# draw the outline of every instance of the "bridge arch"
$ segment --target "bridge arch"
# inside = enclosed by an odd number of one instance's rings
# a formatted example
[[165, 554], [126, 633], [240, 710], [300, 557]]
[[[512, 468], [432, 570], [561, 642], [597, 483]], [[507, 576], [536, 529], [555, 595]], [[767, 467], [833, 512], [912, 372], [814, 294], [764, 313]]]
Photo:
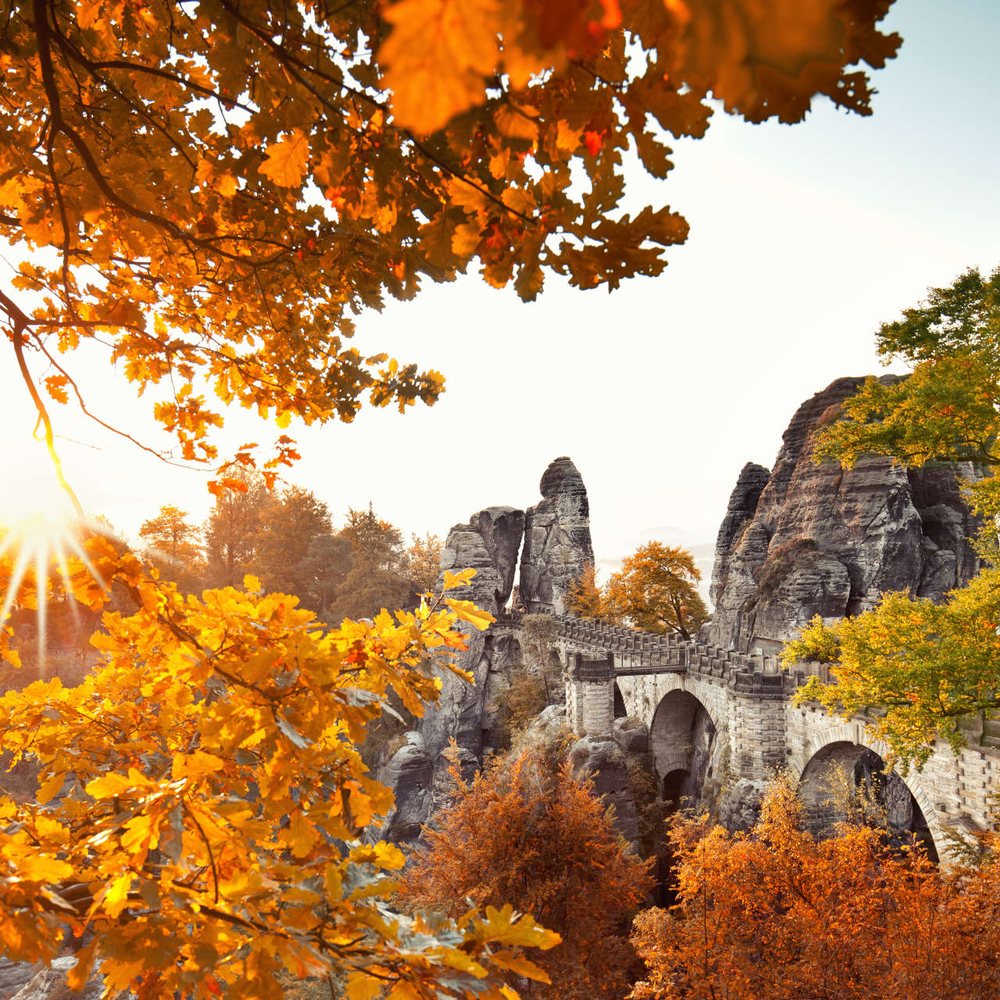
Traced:
[[843, 803], [832, 803], [830, 781], [839, 766], [858, 787], [863, 784], [884, 809], [890, 837], [901, 841], [906, 836], [911, 836], [922, 842], [932, 858], [937, 860], [944, 843], [942, 830], [932, 803], [923, 786], [919, 774], [911, 773], [905, 778], [896, 773], [884, 771], [888, 747], [882, 741], [870, 738], [862, 724], [851, 723], [836, 727], [809, 740], [791, 767], [792, 778], [797, 779], [800, 799], [803, 803], [810, 832], [819, 837], [830, 836], [836, 824], [846, 818]]
[[719, 729], [704, 703], [692, 693], [681, 688], [675, 688], [665, 693], [657, 705], [650, 724], [650, 745], [662, 798], [678, 806], [684, 797], [698, 797], [706, 778], [712, 777], [713, 757]]

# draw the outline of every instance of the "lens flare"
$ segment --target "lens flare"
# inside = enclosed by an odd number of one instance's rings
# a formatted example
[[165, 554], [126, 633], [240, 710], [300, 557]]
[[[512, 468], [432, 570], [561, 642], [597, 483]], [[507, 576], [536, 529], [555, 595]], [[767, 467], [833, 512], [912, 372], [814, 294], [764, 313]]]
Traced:
[[37, 607], [38, 658], [40, 678], [47, 674], [47, 633], [50, 592], [61, 581], [67, 595], [69, 609], [77, 628], [81, 623], [78, 609], [72, 597], [70, 574], [70, 559], [80, 560], [102, 587], [106, 586], [93, 565], [82, 541], [84, 535], [91, 532], [107, 533], [107, 525], [96, 521], [73, 519], [63, 513], [55, 518], [36, 511], [26, 517], [0, 524], [0, 578], [6, 580], [0, 608], [0, 625], [5, 624], [19, 603], [33, 601]]

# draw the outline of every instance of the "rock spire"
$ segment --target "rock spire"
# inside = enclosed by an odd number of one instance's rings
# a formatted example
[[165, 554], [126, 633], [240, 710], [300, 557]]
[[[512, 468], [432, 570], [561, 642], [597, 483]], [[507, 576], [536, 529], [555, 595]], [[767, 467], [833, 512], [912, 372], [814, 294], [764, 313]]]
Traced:
[[774, 652], [815, 614], [832, 619], [870, 609], [883, 591], [904, 590], [937, 600], [948, 590], [967, 582], [979, 567], [967, 538], [976, 526], [961, 496], [955, 473], [969, 477], [977, 474], [971, 466], [939, 465], [911, 471], [882, 456], [865, 457], [850, 471], [834, 463], [814, 464], [813, 455], [819, 430], [839, 415], [841, 403], [861, 385], [862, 378], [840, 378], [799, 406], [783, 436], [783, 443], [771, 472], [750, 463], [742, 469], [718, 537], [711, 593], [716, 606], [713, 620], [704, 630], [708, 643], [743, 652]]

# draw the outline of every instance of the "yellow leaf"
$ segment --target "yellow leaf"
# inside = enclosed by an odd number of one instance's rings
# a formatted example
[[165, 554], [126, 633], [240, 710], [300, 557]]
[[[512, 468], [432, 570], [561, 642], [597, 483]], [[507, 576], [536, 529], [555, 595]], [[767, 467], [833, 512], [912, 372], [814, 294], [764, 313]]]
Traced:
[[443, 590], [448, 590], [468, 584], [475, 575], [477, 571], [473, 568], [468, 568], [457, 573], [453, 573], [446, 570], [444, 574]]
[[94, 937], [91, 942], [78, 952], [76, 958], [76, 963], [67, 973], [67, 984], [73, 992], [81, 991], [89, 979], [94, 962], [100, 937]]
[[74, 872], [73, 865], [37, 852], [18, 858], [17, 863], [18, 877], [30, 881], [56, 883], [69, 878]]
[[483, 630], [496, 620], [492, 614], [480, 608], [472, 602], [446, 598], [445, 603], [457, 615], [459, 619], [473, 624], [478, 629]]
[[173, 757], [172, 770], [172, 778], [177, 779], [184, 777], [199, 777], [221, 771], [224, 766], [224, 762], [221, 758], [199, 750], [186, 755], [180, 754]]
[[99, 18], [103, 4], [103, 0], [78, 0], [76, 5], [77, 9], [77, 21], [81, 29], [85, 30], [93, 26]]
[[50, 777], [40, 785], [36, 797], [36, 801], [40, 804], [48, 803], [59, 791], [64, 783], [65, 775], [61, 773], [56, 773]]
[[284, 840], [289, 846], [293, 855], [297, 858], [303, 858], [311, 851], [318, 838], [317, 830], [307, 817], [299, 810], [291, 818], [289, 826], [284, 834]]
[[493, 954], [492, 961], [501, 968], [513, 971], [518, 974], [543, 983], [552, 983], [549, 975], [539, 966], [525, 958], [510, 951], [500, 951]]
[[483, 101], [485, 97], [484, 78], [492, 73], [498, 62], [498, 34], [497, 5], [495, 0], [402, 0], [387, 8], [384, 15], [394, 28], [379, 50], [379, 61], [388, 67], [383, 83], [393, 91], [393, 111], [398, 124], [425, 134], [442, 127], [456, 114]]
[[379, 995], [384, 985], [383, 981], [371, 977], [360, 971], [353, 971], [348, 975], [345, 987], [345, 1000], [372, 1000]]
[[89, 795], [96, 799], [117, 797], [132, 789], [137, 784], [148, 784], [147, 779], [134, 769], [130, 769], [130, 775], [126, 776], [114, 773], [110, 773], [94, 779], [86, 785], [86, 790]]
[[523, 215], [530, 215], [536, 207], [535, 198], [531, 193], [523, 189], [514, 187], [510, 187], [505, 189], [502, 195], [502, 200], [505, 205], [515, 211]]
[[558, 123], [555, 141], [558, 149], [564, 152], [575, 152], [581, 145], [582, 130], [572, 128], [567, 122], [560, 120]]
[[267, 160], [260, 168], [260, 172], [271, 179], [275, 184], [285, 187], [295, 187], [301, 183], [306, 170], [310, 152], [308, 140], [301, 130], [296, 129], [290, 135], [271, 145], [267, 151]]
[[142, 849], [156, 846], [151, 842], [152, 830], [152, 817], [142, 812], [125, 823], [126, 831], [122, 836], [121, 841], [122, 847], [132, 853], [139, 853]]
[[494, 119], [500, 133], [505, 136], [530, 140], [536, 139], [538, 134], [538, 127], [535, 118], [538, 113], [537, 109], [526, 105], [518, 107], [503, 103], [494, 113]]
[[451, 242], [453, 253], [463, 257], [474, 253], [481, 241], [481, 235], [478, 223], [465, 223], [456, 227]]
[[133, 877], [132, 872], [125, 872], [114, 879], [110, 882], [103, 899], [104, 908], [112, 918], [116, 918], [126, 906], [128, 894]]

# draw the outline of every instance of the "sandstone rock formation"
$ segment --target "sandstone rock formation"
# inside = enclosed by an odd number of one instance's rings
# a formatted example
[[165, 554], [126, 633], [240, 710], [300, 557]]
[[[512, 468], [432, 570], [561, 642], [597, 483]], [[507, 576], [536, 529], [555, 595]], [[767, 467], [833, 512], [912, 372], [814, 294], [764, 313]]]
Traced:
[[594, 558], [589, 523], [589, 503], [582, 477], [569, 457], [561, 457], [554, 460], [545, 471], [540, 482], [541, 502], [527, 511], [525, 522], [524, 548], [521, 557], [520, 598], [530, 613], [562, 613], [564, 609], [563, 598], [571, 581], [581, 575], [586, 565], [593, 564]]
[[609, 737], [584, 736], [573, 743], [569, 748], [566, 759], [575, 777], [592, 779], [594, 792], [605, 805], [614, 807], [614, 823], [616, 831], [639, 853], [639, 826], [635, 799], [630, 785], [627, 764], [627, 757], [616, 740]]
[[430, 812], [433, 792], [433, 762], [426, 752], [425, 741], [419, 733], [411, 732], [406, 734], [407, 743], [397, 751], [379, 773], [379, 780], [393, 789], [395, 800], [394, 806], [387, 816], [379, 832], [379, 838], [398, 843], [415, 841]]
[[[495, 616], [506, 603], [512, 589], [518, 554], [524, 529], [524, 512], [508, 506], [498, 506], [485, 509], [473, 515], [468, 524], [455, 525], [449, 533], [441, 554], [440, 571], [458, 571], [473, 567], [478, 572], [468, 586], [449, 591], [449, 596], [472, 601]], [[478, 754], [482, 748], [483, 722], [488, 696], [490, 671], [499, 669], [498, 655], [502, 658], [503, 650], [494, 650], [494, 637], [469, 626], [462, 625], [469, 639], [469, 648], [461, 657], [459, 666], [473, 673], [475, 683], [471, 686], [449, 672], [443, 676], [443, 687], [438, 704], [429, 708], [419, 727], [430, 760], [435, 761], [453, 735], [460, 746]]]
[[815, 614], [832, 619], [871, 608], [883, 591], [904, 590], [934, 599], [969, 580], [979, 566], [967, 538], [976, 526], [961, 497], [955, 474], [975, 475], [972, 466], [940, 466], [910, 471], [878, 455], [863, 459], [850, 471], [835, 463], [815, 464], [812, 459], [818, 430], [838, 416], [841, 402], [860, 386], [862, 378], [840, 378], [800, 406], [784, 434], [782, 446], [769, 476], [761, 466], [747, 465], [741, 473], [718, 537], [711, 594], [716, 606], [713, 620], [702, 633], [708, 643], [743, 652], [774, 652]]
[[[562, 598], [569, 584], [593, 559], [587, 496], [581, 476], [569, 458], [558, 458], [549, 465], [540, 482], [542, 501], [526, 513], [509, 506], [488, 507], [451, 529], [441, 555], [440, 570], [456, 572], [472, 567], [478, 572], [469, 585], [449, 592], [449, 596], [473, 602], [495, 615], [505, 607], [513, 589], [523, 537], [524, 547], [520, 567], [520, 593], [529, 610], [536, 613], [562, 611]], [[452, 736], [460, 748], [463, 769], [488, 750], [497, 695], [508, 686], [521, 652], [509, 635], [484, 632], [462, 625], [470, 645], [457, 664], [474, 675], [472, 686], [450, 673], [443, 675], [440, 699], [418, 723], [418, 732], [395, 754], [382, 771], [382, 779], [396, 789], [397, 805], [382, 834], [397, 840], [414, 840], [448, 785], [448, 761], [442, 754]]]

